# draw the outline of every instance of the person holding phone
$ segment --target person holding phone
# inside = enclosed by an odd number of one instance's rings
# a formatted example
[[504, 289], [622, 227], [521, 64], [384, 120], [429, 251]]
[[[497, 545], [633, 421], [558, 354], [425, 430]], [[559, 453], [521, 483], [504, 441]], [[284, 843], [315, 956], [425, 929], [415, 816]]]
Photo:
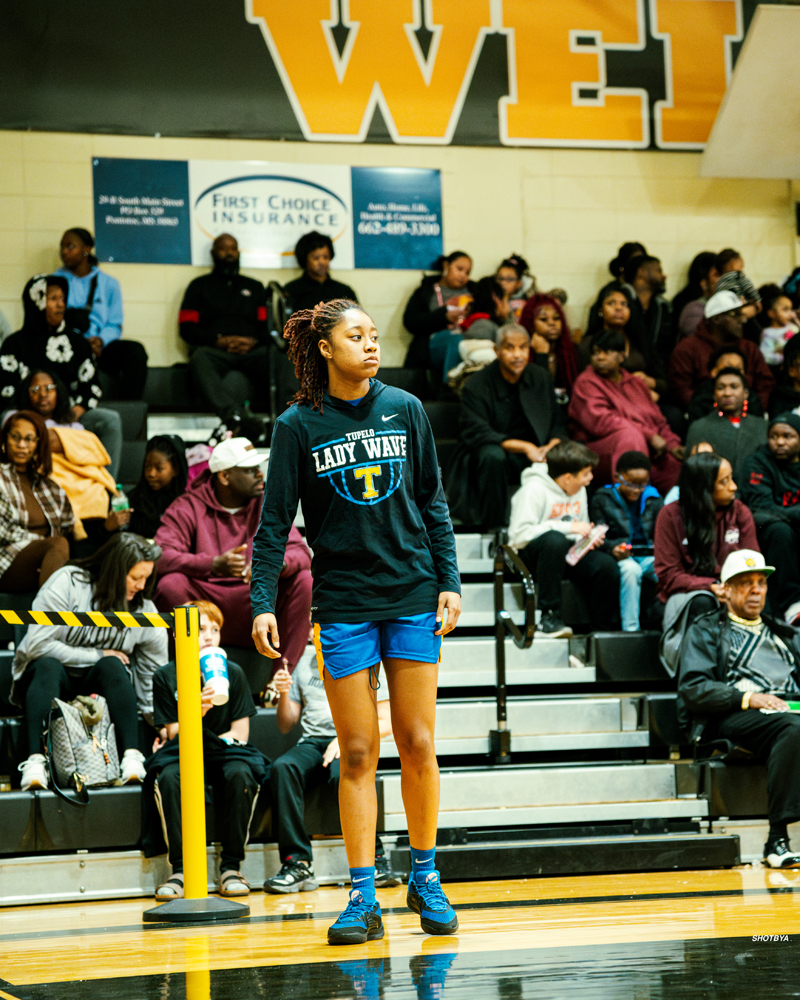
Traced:
[[283, 647], [276, 618], [276, 594], [287, 537], [300, 501], [312, 554], [312, 617], [317, 660], [340, 744], [340, 813], [353, 886], [347, 908], [328, 930], [329, 944], [353, 944], [384, 937], [381, 909], [375, 897], [376, 774], [380, 740], [377, 704], [381, 660], [387, 674], [393, 730], [400, 758], [412, 864], [406, 903], [419, 914], [424, 932], [451, 935], [459, 925], [434, 868], [440, 782], [433, 740], [441, 638], [455, 628], [460, 612], [460, 584], [453, 531], [441, 484], [432, 432], [417, 398], [376, 380], [381, 353], [374, 322], [351, 300], [336, 300], [293, 314], [284, 330], [301, 388], [275, 425], [260, 524], [254, 541], [251, 592], [254, 640], [261, 653], [277, 659]]

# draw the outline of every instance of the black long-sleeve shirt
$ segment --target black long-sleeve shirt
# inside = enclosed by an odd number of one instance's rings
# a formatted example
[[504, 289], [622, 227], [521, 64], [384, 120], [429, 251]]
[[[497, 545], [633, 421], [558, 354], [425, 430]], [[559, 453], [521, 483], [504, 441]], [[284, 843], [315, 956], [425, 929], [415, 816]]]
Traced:
[[287, 537], [299, 500], [302, 504], [308, 542], [312, 550], [312, 620], [321, 623], [376, 621], [436, 610], [440, 591], [461, 592], [452, 527], [440, 480], [432, 432], [420, 402], [408, 393], [373, 379], [368, 393], [357, 405], [325, 395], [322, 414], [307, 406], [293, 405], [278, 418], [274, 431], [260, 525], [254, 541], [251, 592], [252, 615], [273, 611]]
[[191, 347], [214, 346], [220, 337], [229, 336], [253, 337], [260, 343], [266, 342], [267, 332], [266, 290], [260, 282], [240, 274], [227, 275], [215, 270], [193, 280], [186, 289], [179, 313], [179, 327], [181, 336]]

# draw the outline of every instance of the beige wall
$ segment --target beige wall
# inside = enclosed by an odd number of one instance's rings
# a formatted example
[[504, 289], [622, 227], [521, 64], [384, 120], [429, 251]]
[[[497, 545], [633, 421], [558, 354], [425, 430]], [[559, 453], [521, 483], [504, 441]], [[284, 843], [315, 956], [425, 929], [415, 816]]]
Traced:
[[[568, 315], [574, 325], [585, 326], [587, 308], [601, 284], [608, 280], [607, 263], [624, 240], [640, 240], [663, 261], [672, 294], [682, 286], [689, 261], [699, 251], [734, 246], [744, 254], [747, 274], [758, 284], [783, 277], [796, 265], [793, 202], [790, 182], [700, 179], [697, 175], [699, 154], [655, 152], [353, 145], [0, 132], [0, 306], [17, 329], [22, 319], [20, 293], [28, 276], [58, 266], [57, 247], [62, 232], [71, 225], [93, 229], [91, 156], [180, 159], [236, 159], [430, 167], [441, 168], [446, 251], [462, 247], [475, 257], [475, 278], [492, 270], [506, 254], [516, 251], [527, 257], [542, 289], [561, 285], [569, 291]], [[121, 281], [125, 304], [125, 334], [146, 344], [152, 365], [167, 365], [186, 358], [175, 321], [184, 286], [202, 270], [186, 266], [108, 264], [102, 266]], [[406, 271], [335, 271], [336, 276], [354, 287], [383, 335], [384, 364], [401, 365], [409, 338], [402, 326], [403, 306], [420, 279], [419, 273]], [[291, 279], [297, 272], [249, 271], [262, 281]]]

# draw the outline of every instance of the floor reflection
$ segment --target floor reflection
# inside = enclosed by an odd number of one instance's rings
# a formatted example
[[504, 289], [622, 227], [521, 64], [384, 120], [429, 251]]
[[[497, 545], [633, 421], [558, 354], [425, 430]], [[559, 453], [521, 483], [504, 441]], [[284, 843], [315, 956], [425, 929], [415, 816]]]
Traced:
[[418, 953], [404, 958], [348, 956], [358, 949], [343, 949], [328, 962], [192, 973], [51, 984], [22, 988], [0, 983], [0, 996], [28, 1000], [220, 1000], [251, 1000], [262, 997], [272, 1000], [504, 1000], [615, 1000], [641, 996], [653, 1000], [726, 1000], [757, 983], [761, 997], [799, 996], [800, 943], [779, 935], [775, 939], [761, 940], [750, 937], [556, 948], [458, 954], [458, 938], [424, 939]]

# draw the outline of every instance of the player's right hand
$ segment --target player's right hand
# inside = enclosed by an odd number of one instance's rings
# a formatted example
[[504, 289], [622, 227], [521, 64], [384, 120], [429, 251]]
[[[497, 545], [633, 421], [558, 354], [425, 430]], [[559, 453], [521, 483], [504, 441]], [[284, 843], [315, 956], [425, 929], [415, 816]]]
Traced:
[[280, 641], [276, 617], [271, 613], [263, 613], [256, 616], [253, 622], [252, 637], [258, 652], [270, 658], [276, 658], [280, 656]]

